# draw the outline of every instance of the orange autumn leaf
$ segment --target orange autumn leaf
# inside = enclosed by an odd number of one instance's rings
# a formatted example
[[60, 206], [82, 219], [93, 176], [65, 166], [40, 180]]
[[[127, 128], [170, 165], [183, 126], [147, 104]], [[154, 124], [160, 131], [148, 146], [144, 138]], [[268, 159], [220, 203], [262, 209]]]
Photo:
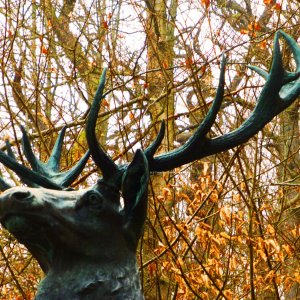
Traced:
[[182, 266], [180, 267], [184, 266], [184, 262], [182, 258], [180, 257], [178, 257], [176, 261], [178, 265]]
[[89, 67], [97, 67], [97, 63], [94, 61], [92, 61], [88, 63]]
[[232, 214], [231, 210], [229, 206], [223, 206], [225, 207], [221, 207], [220, 212], [220, 216], [221, 220], [224, 220], [228, 226], [229, 225], [231, 224]]
[[256, 22], [252, 22], [248, 25], [248, 29], [252, 31], [254, 30], [256, 31], [260, 31], [262, 29], [259, 23], [260, 22], [258, 22], [254, 21]]
[[300, 283], [300, 275], [297, 271], [294, 275], [295, 281], [299, 283]]
[[131, 112], [129, 112], [129, 116], [130, 120], [134, 120], [135, 118], [134, 114]]
[[272, 7], [275, 11], [276, 10], [280, 11], [281, 9], [281, 4], [279, 3], [274, 3], [276, 4]]
[[47, 55], [49, 53], [48, 49], [44, 46], [42, 45], [41, 49], [41, 53]]
[[165, 59], [162, 61], [162, 65], [164, 69], [167, 69], [169, 67], [169, 63], [167, 59]]
[[275, 272], [276, 271], [272, 270], [266, 275], [265, 280], [266, 283], [271, 283], [273, 281], [276, 276]]
[[221, 232], [220, 235], [222, 237], [229, 240], [231, 239], [231, 235], [230, 237], [226, 232]]
[[209, 296], [207, 292], [202, 292], [201, 295], [201, 299], [205, 300], [209, 300]]
[[225, 290], [223, 293], [227, 300], [229, 300], [233, 299], [233, 292], [229, 290]]
[[268, 224], [267, 227], [266, 232], [271, 235], [274, 236], [275, 236], [276, 231], [275, 231], [274, 227], [270, 224]]
[[53, 26], [52, 27], [52, 22], [53, 21], [49, 20], [47, 22], [48, 27], [51, 29]]
[[102, 27], [105, 29], [108, 29], [108, 22], [107, 21], [103, 21], [102, 23]]
[[[200, 69], [201, 75], [205, 74], [206, 70], [206, 65], [203, 65]], [[204, 164], [204, 166], [205, 166], [205, 165]], [[206, 169], [206, 171], [207, 171], [207, 170]]]
[[265, 241], [264, 239], [265, 246], [266, 244], [266, 247], [270, 253], [279, 253], [280, 249], [280, 247], [278, 243], [278, 242], [273, 239], [266, 239]]
[[190, 57], [186, 57], [185, 62], [185, 66], [189, 67], [192, 66], [193, 62], [193, 59]]
[[248, 34], [249, 32], [249, 31], [245, 29], [241, 29], [240, 32], [242, 34]]
[[14, 34], [13, 33], [9, 28], [7, 31], [8, 35], [8, 37], [13, 37]]
[[110, 106], [109, 102], [104, 98], [102, 101], [102, 104], [101, 105], [107, 108], [111, 107]]
[[293, 255], [294, 251], [294, 250], [290, 245], [286, 244], [282, 245], [282, 247], [286, 252], [288, 255], [289, 256], [291, 257]]
[[265, 5], [269, 5], [272, 4], [272, 0], [263, 0], [263, 1]]
[[229, 269], [232, 271], [236, 270], [236, 269], [238, 265], [238, 264], [237, 260], [234, 256], [230, 258], [229, 265]]
[[163, 187], [163, 197], [166, 198], [171, 195], [171, 190], [170, 189], [165, 187], [164, 189]]
[[214, 203], [218, 202], [219, 197], [217, 192], [214, 190], [213, 192], [212, 190], [211, 196], [210, 194], [209, 200]]
[[257, 254], [262, 260], [266, 262], [267, 261], [267, 257], [264, 251], [262, 250], [257, 250]]
[[52, 67], [51, 66], [50, 72], [57, 73], [58, 73], [58, 70], [56, 68]]
[[208, 9], [210, 5], [210, 0], [201, 0], [201, 2], [205, 8], [206, 9]]
[[78, 149], [77, 148], [74, 152], [74, 160], [78, 161], [80, 159], [82, 154], [80, 150]]
[[211, 230], [211, 226], [209, 224], [202, 222], [201, 222], [197, 225], [199, 226], [195, 229], [198, 230], [196, 229], [200, 230], [199, 229], [207, 230]]
[[259, 42], [259, 48], [263, 50], [266, 49], [267, 43], [265, 39], [264, 42], [263, 40], [260, 44]]
[[148, 267], [149, 272], [150, 276], [154, 276], [157, 268], [156, 263], [150, 263]]
[[258, 22], [254, 22], [254, 26], [253, 24], [254, 30], [259, 31], [262, 29], [259, 23]]

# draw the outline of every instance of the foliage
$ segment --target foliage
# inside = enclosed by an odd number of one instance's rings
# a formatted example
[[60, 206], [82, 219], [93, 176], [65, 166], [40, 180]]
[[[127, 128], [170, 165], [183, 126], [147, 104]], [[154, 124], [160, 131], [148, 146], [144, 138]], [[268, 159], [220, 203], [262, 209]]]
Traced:
[[146, 266], [154, 285], [157, 277], [166, 283], [170, 289], [168, 299], [249, 299], [253, 290], [258, 299], [262, 299], [266, 292], [276, 289], [281, 297], [295, 283], [299, 283], [299, 264], [293, 259], [299, 255], [299, 225], [285, 221], [281, 221], [279, 214], [280, 210], [276, 202], [281, 190], [263, 188], [260, 182], [253, 183], [252, 178], [245, 181], [236, 182], [228, 177], [229, 168], [221, 175], [221, 181], [213, 180], [211, 173], [204, 173], [193, 183], [180, 179], [185, 174], [181, 172], [176, 181], [176, 185], [166, 187], [158, 197], [157, 206], [152, 213], [157, 215], [157, 210], [165, 208], [171, 200], [176, 203], [171, 215], [160, 221], [160, 225], [164, 234], [157, 246], [153, 251], [153, 256], [142, 266]]

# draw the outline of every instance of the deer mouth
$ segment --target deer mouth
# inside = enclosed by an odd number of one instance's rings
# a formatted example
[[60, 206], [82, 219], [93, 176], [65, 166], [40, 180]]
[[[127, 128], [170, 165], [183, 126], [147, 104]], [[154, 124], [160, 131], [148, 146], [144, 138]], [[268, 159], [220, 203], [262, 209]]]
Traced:
[[28, 223], [24, 217], [23, 216], [15, 215], [8, 215], [1, 218], [1, 222], [6, 229], [10, 231], [22, 233], [26, 233], [28, 228]]
[[0, 196], [0, 222], [3, 226], [6, 229], [16, 237], [21, 243], [25, 243], [32, 240], [36, 241], [45, 235], [45, 231], [49, 222], [47, 216], [45, 216], [39, 208], [32, 205], [31, 204], [33, 200], [25, 201], [21, 202], [16, 200], [12, 197], [8, 197], [3, 199]]
[[22, 215], [13, 213], [9, 213], [1, 217], [0, 221], [3, 226], [11, 233], [15, 236], [20, 243], [24, 244], [35, 257], [39, 263], [44, 272], [47, 272], [51, 263], [53, 255], [53, 246], [51, 242], [47, 237], [45, 233], [45, 223], [41, 220], [38, 222], [32, 220], [32, 216], [28, 215]]
[[29, 215], [25, 215], [15, 214], [10, 213], [5, 215], [0, 219], [1, 224], [10, 232], [15, 235], [19, 237], [19, 236], [22, 237], [22, 240], [26, 240], [26, 239], [38, 234], [40, 234], [41, 230], [41, 226], [35, 222], [33, 223]]

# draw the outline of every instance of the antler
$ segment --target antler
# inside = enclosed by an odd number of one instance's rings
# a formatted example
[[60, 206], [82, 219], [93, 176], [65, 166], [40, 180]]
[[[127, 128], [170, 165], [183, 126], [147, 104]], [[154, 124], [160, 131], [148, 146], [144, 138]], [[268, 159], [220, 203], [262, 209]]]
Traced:
[[[273, 59], [269, 74], [258, 67], [248, 66], [266, 79], [266, 83], [262, 90], [261, 94], [254, 110], [247, 120], [238, 128], [231, 132], [215, 138], [209, 138], [207, 135], [211, 128], [221, 107], [224, 91], [226, 57], [222, 56], [220, 76], [215, 98], [211, 107], [208, 113], [192, 137], [182, 146], [172, 151], [154, 157], [155, 152], [163, 139], [165, 131], [165, 124], [163, 121], [158, 135], [154, 142], [145, 150], [145, 154], [148, 160], [150, 171], [167, 171], [198, 159], [233, 148], [246, 142], [260, 130], [277, 115], [294, 102], [300, 93], [300, 48], [296, 42], [288, 35], [279, 30], [275, 35], [274, 42]], [[101, 77], [99, 86], [91, 108], [86, 127], [88, 144], [93, 158], [97, 165], [102, 170], [104, 179], [112, 179], [113, 182], [117, 182], [124, 169], [124, 166], [118, 167], [106, 153], [102, 150], [97, 141], [95, 133], [95, 128], [97, 117], [99, 111], [105, 83], [105, 70]], [[294, 56], [296, 63], [296, 72], [288, 72], [284, 70], [279, 41], [280, 36], [285, 39]]]
[[[66, 172], [59, 172], [60, 159], [63, 142], [63, 140], [67, 127], [64, 127], [59, 134], [49, 159], [46, 163], [44, 163], [37, 159], [32, 150], [28, 136], [24, 128], [21, 125], [21, 130], [23, 134], [22, 143], [24, 153], [28, 161], [32, 168], [32, 170], [18, 163], [11, 149], [10, 143], [6, 141], [8, 155], [0, 150], [0, 162], [20, 176], [22, 182], [30, 186], [41, 186], [46, 188], [60, 190], [65, 188], [72, 184], [82, 171], [89, 157], [89, 150], [85, 154], [75, 166]], [[0, 189], [3, 190], [7, 189], [11, 186], [2, 179], [0, 179]]]
[[[101, 106], [101, 102], [103, 98], [103, 93], [105, 85], [105, 81], [106, 73], [107, 69], [104, 69], [101, 75], [99, 85], [93, 100], [87, 120], [86, 125], [86, 136], [88, 145], [91, 152], [91, 155], [94, 161], [102, 173], [103, 178], [106, 182], [110, 182], [117, 185], [120, 183], [121, 177], [126, 167], [127, 166], [119, 166], [115, 164], [113, 160], [109, 157], [98, 143], [95, 131], [98, 114]], [[163, 139], [165, 130], [165, 124], [163, 121], [158, 135], [156, 138], [146, 150], [145, 148], [145, 154], [148, 159], [152, 157], [161, 143]]]
[[[248, 119], [236, 130], [215, 138], [206, 137], [211, 128], [221, 107], [224, 91], [225, 72], [226, 60], [224, 55], [222, 56], [220, 76], [215, 98], [207, 115], [199, 126], [194, 135], [184, 145], [173, 151], [154, 157], [155, 152], [159, 146], [164, 136], [165, 126], [163, 121], [157, 139], [144, 151], [149, 163], [149, 171], [167, 171], [187, 163], [230, 149], [246, 142], [277, 115], [294, 102], [300, 93], [300, 47], [290, 36], [279, 30], [275, 35], [274, 41], [273, 60], [269, 73], [256, 67], [248, 66], [253, 70], [266, 79], [266, 83], [262, 91], [254, 110]], [[64, 173], [59, 173], [59, 165], [62, 143], [66, 128], [63, 128], [57, 140], [49, 160], [46, 164], [39, 161], [34, 155], [30, 145], [29, 139], [23, 127], [21, 127], [23, 134], [22, 142], [25, 155], [33, 170], [27, 168], [17, 162], [10, 148], [9, 142], [7, 146], [8, 154], [0, 151], [0, 161], [20, 176], [23, 182], [32, 185], [37, 185], [53, 189], [61, 189], [71, 184], [83, 169], [89, 155], [88, 151], [74, 168]], [[95, 129], [105, 84], [106, 68], [101, 75], [100, 82], [89, 113], [86, 125], [86, 133], [88, 145], [93, 159], [102, 172], [105, 181], [114, 185], [120, 184], [126, 165], [117, 166], [111, 158], [103, 151], [96, 138]], [[294, 55], [296, 66], [296, 72], [288, 72], [284, 70], [278, 37], [283, 37]], [[6, 189], [10, 186], [0, 178], [0, 189]]]
[[106, 69], [104, 69], [101, 76], [99, 85], [98, 87], [92, 103], [86, 124], [86, 136], [88, 145], [91, 152], [91, 156], [96, 164], [102, 172], [104, 180], [109, 181], [110, 178], [115, 178], [120, 172], [119, 168], [107, 154], [103, 150], [99, 144], [97, 140], [95, 131], [97, 119], [103, 97], [103, 93], [105, 85]]
[[[254, 110], [247, 120], [237, 129], [221, 136], [211, 139], [206, 136], [214, 122], [222, 102], [224, 90], [225, 67], [226, 61], [223, 55], [221, 65], [221, 70], [220, 77], [215, 99], [207, 115], [194, 134], [184, 145], [173, 151], [154, 157], [148, 156], [150, 171], [167, 171], [182, 165], [202, 158], [214, 154], [233, 148], [246, 142], [260, 130], [277, 115], [294, 102], [300, 93], [300, 47], [291, 37], [282, 31], [278, 31], [275, 35], [274, 41], [273, 60], [269, 73], [258, 68], [250, 66], [250, 68], [266, 79], [266, 83], [262, 90], [261, 94]], [[294, 56], [296, 63], [296, 72], [288, 72], [284, 70], [279, 41], [280, 36], [285, 39]]]

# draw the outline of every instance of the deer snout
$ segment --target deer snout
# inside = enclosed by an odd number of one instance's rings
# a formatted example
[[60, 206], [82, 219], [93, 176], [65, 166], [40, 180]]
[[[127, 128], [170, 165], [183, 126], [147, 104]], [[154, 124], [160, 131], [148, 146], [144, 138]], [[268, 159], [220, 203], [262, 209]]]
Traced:
[[10, 195], [11, 200], [19, 201], [23, 202], [21, 201], [26, 201], [30, 200], [31, 196], [31, 193], [28, 191], [14, 191], [13, 193], [12, 191], [11, 197]]
[[29, 190], [20, 188], [14, 188], [16, 187], [9, 189], [4, 192], [0, 195], [0, 212], [2, 213], [7, 212], [13, 208], [20, 207], [26, 207], [31, 204], [34, 198], [32, 194]]

